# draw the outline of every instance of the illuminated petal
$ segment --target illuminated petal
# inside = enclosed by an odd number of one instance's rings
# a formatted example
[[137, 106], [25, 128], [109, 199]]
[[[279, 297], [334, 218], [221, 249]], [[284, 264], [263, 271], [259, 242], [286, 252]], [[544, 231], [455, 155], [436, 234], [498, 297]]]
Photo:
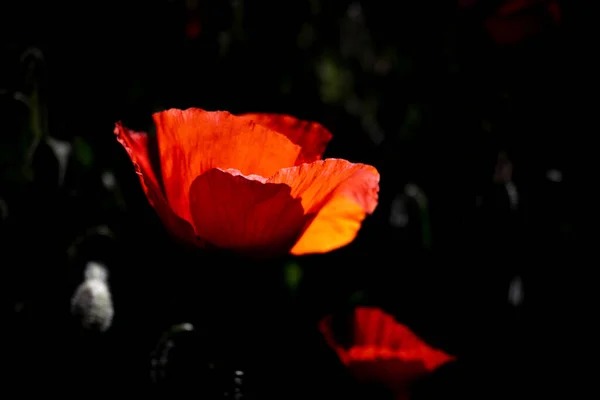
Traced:
[[161, 162], [162, 173], [166, 196], [175, 213], [188, 221], [193, 221], [190, 212], [189, 196], [191, 184], [197, 177], [214, 168], [235, 169], [246, 175], [254, 174], [269, 178], [281, 168], [293, 166], [302, 149], [283, 135], [255, 123], [247, 118], [237, 117], [227, 112], [210, 112], [193, 108], [184, 111], [174, 109], [154, 114]]
[[158, 150], [156, 146], [156, 140], [144, 133], [132, 131], [124, 127], [121, 123], [117, 123], [114, 132], [117, 136], [118, 141], [126, 150], [132, 162], [139, 177], [143, 190], [147, 196], [148, 200], [170, 232], [180, 240], [189, 243], [196, 243], [195, 235], [191, 226], [187, 221], [183, 220], [176, 215], [170, 207], [162, 191], [157, 172], [153, 164], [153, 152]]
[[257, 176], [244, 176], [235, 170], [227, 170], [212, 169], [194, 179], [190, 191], [190, 207], [196, 234], [217, 247], [260, 256], [267, 256], [275, 254], [286, 253], [296, 240], [306, 221], [300, 200], [294, 200], [290, 195], [290, 187], [285, 184], [267, 183], [265, 179]]
[[346, 245], [354, 240], [366, 215], [372, 213], [377, 206], [379, 185], [379, 174], [374, 167], [362, 164], [354, 164], [342, 159], [328, 159], [305, 164], [296, 167], [283, 169], [267, 181], [271, 183], [285, 183], [291, 187], [291, 197], [300, 198], [305, 212], [312, 219], [291, 251], [293, 254], [324, 253]]
[[296, 161], [296, 165], [312, 162], [321, 159], [326, 148], [332, 137], [331, 133], [319, 123], [300, 120], [291, 116], [280, 114], [272, 114], [248, 113], [241, 116], [250, 119], [259, 124], [285, 135], [294, 143], [302, 147], [301, 153]]

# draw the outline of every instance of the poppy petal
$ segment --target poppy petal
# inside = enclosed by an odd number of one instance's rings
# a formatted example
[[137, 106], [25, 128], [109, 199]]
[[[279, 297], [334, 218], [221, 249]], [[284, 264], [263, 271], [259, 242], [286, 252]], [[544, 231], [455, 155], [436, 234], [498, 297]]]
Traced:
[[324, 253], [341, 247], [351, 242], [356, 236], [366, 215], [372, 213], [377, 206], [379, 186], [379, 174], [374, 167], [362, 164], [354, 164], [342, 159], [327, 159], [291, 168], [283, 169], [269, 179], [269, 183], [285, 183], [291, 187], [291, 197], [300, 198], [306, 214], [312, 218], [290, 253], [297, 255], [312, 253]]
[[247, 113], [242, 115], [242, 117], [250, 119], [256, 123], [278, 132], [286, 136], [294, 143], [302, 147], [302, 150], [295, 165], [320, 160], [328, 144], [332, 140], [332, 135], [325, 127], [318, 123], [314, 122], [301, 120], [291, 116], [282, 114]]
[[265, 179], [258, 176], [245, 176], [235, 170], [212, 169], [194, 179], [190, 191], [190, 208], [196, 234], [212, 244], [220, 248], [252, 253], [259, 256], [268, 256], [279, 253], [286, 253], [296, 240], [306, 221], [300, 200], [290, 197], [291, 188], [287, 185], [279, 183], [267, 183]]
[[196, 243], [195, 236], [191, 225], [177, 216], [171, 209], [162, 191], [157, 172], [153, 165], [151, 156], [153, 149], [157, 151], [156, 139], [149, 136], [145, 133], [132, 131], [123, 126], [121, 123], [117, 123], [114, 131], [120, 144], [125, 148], [132, 162], [139, 177], [143, 190], [152, 206], [169, 231], [180, 240], [187, 243]]
[[280, 169], [294, 164], [301, 150], [300, 146], [293, 143], [285, 136], [256, 123], [249, 119], [235, 116], [227, 112], [209, 112], [195, 107], [185, 110], [172, 109], [154, 114], [166, 196], [175, 213], [191, 223], [192, 219], [189, 201], [190, 188], [194, 180], [205, 172], [214, 168], [235, 169], [246, 175], [259, 175], [268, 178]]
[[433, 371], [426, 368], [420, 360], [416, 359], [386, 358], [378, 357], [377, 358], [369, 359], [356, 360], [350, 363], [348, 367], [354, 376], [359, 380], [365, 382], [378, 382], [396, 393], [401, 393], [408, 389], [412, 382], [427, 375]]
[[397, 398], [407, 395], [410, 384], [415, 380], [456, 359], [440, 350], [432, 348], [406, 326], [396, 321], [394, 317], [378, 308], [370, 307], [357, 307], [348, 325], [353, 335], [353, 343], [345, 349], [335, 338], [336, 334], [333, 330], [332, 316], [327, 316], [320, 321], [319, 328], [328, 344], [335, 350], [343, 364], [347, 366], [354, 376], [360, 381], [380, 384], [393, 392]]

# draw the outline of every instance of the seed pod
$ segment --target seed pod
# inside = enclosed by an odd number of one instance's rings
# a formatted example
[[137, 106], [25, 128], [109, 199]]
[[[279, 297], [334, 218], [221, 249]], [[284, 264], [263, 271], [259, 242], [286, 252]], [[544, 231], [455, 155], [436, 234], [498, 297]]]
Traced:
[[72, 298], [71, 303], [71, 311], [74, 316], [79, 319], [82, 327], [86, 329], [104, 332], [109, 329], [112, 323], [114, 312], [111, 293], [108, 284], [108, 272], [104, 266], [96, 262], [89, 262], [86, 267], [84, 281], [80, 284]]

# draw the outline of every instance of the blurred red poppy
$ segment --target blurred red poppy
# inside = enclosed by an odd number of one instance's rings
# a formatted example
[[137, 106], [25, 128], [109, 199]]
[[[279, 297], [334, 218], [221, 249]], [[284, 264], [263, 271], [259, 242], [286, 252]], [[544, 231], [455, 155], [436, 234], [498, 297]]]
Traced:
[[[148, 199], [169, 231], [181, 240], [201, 247], [208, 246], [265, 256], [289, 253], [295, 254], [324, 253], [348, 244], [355, 238], [366, 215], [373, 212], [378, 202], [379, 174], [374, 167], [338, 159], [320, 159], [332, 135], [318, 123], [302, 121], [290, 116], [269, 114], [249, 114], [238, 116], [225, 112], [210, 112], [192, 107], [187, 110], [173, 109], [153, 114], [157, 132], [156, 138], [127, 129], [120, 123], [116, 124], [115, 133], [132, 160]], [[158, 152], [154, 160], [151, 154]]]
[[350, 342], [348, 346], [343, 345], [336, 339], [337, 335], [332, 326], [332, 316], [325, 317], [319, 324], [319, 328], [329, 346], [335, 350], [343, 364], [347, 366], [355, 377], [361, 382], [378, 384], [383, 386], [394, 393], [396, 399], [403, 399], [408, 398], [408, 388], [413, 381], [431, 372], [456, 358], [441, 351], [432, 348], [425, 343], [407, 327], [397, 322], [394, 317], [377, 308], [367, 307], [359, 307], [354, 310], [350, 330]]
[[[498, 44], [503, 45], [508, 45], [513, 44], [540, 33], [546, 29], [559, 23], [561, 18], [560, 6], [556, 0], [504, 0], [496, 8], [492, 15], [488, 15], [484, 22], [485, 29], [493, 40]], [[469, 1], [459, 0], [459, 6], [465, 8], [477, 5], [478, 1], [474, 0]]]
[[199, 37], [202, 30], [202, 26], [200, 21], [199, 19], [192, 16], [190, 17], [188, 17], [188, 21], [185, 28], [186, 35], [190, 40], [194, 40], [198, 38]]
[[202, 31], [202, 11], [199, 2], [193, 0], [189, 0], [185, 2], [186, 12], [187, 21], [185, 27], [185, 32], [188, 39], [193, 40], [198, 39]]

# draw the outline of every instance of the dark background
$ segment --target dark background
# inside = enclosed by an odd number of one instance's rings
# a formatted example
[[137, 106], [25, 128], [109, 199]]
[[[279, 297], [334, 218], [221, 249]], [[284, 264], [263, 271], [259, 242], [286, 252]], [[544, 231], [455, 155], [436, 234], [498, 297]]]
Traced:
[[[504, 1], [477, 2], [469, 7], [448, 2], [202, 1], [159, 1], [61, 3], [25, 1], [0, 5], [1, 45], [0, 242], [2, 277], [5, 389], [81, 395], [102, 392], [170, 396], [179, 391], [202, 399], [231, 389], [231, 369], [244, 369], [246, 398], [376, 398], [353, 381], [315, 330], [320, 317], [359, 304], [382, 306], [430, 344], [458, 357], [457, 362], [444, 367], [415, 386], [414, 398], [537, 398], [542, 392], [574, 394], [587, 374], [578, 357], [596, 345], [583, 338], [590, 277], [583, 254], [593, 206], [586, 192], [593, 184], [586, 164], [592, 151], [584, 142], [594, 126], [593, 14], [580, 2], [560, 1], [561, 23], [544, 21], [536, 32], [506, 46], [496, 43], [484, 23]], [[138, 130], [151, 130], [151, 114], [169, 107], [283, 113], [322, 123], [335, 135], [325, 155], [374, 165], [381, 173], [380, 204], [352, 245], [333, 253], [257, 265], [219, 255], [188, 254], [173, 243], [145, 198], [128, 157], [112, 133], [116, 120]], [[114, 324], [105, 335], [83, 332], [69, 312], [69, 301], [89, 260], [103, 261], [109, 271], [115, 310]], [[165, 330], [181, 322], [194, 323], [194, 332], [175, 336], [167, 377], [154, 384], [150, 378], [151, 355]], [[524, 301], [510, 302], [509, 286], [519, 276]], [[55, 143], [71, 144], [67, 164], [60, 166]], [[288, 284], [292, 265], [303, 272], [298, 286]], [[217, 373], [205, 366], [216, 359]]]

